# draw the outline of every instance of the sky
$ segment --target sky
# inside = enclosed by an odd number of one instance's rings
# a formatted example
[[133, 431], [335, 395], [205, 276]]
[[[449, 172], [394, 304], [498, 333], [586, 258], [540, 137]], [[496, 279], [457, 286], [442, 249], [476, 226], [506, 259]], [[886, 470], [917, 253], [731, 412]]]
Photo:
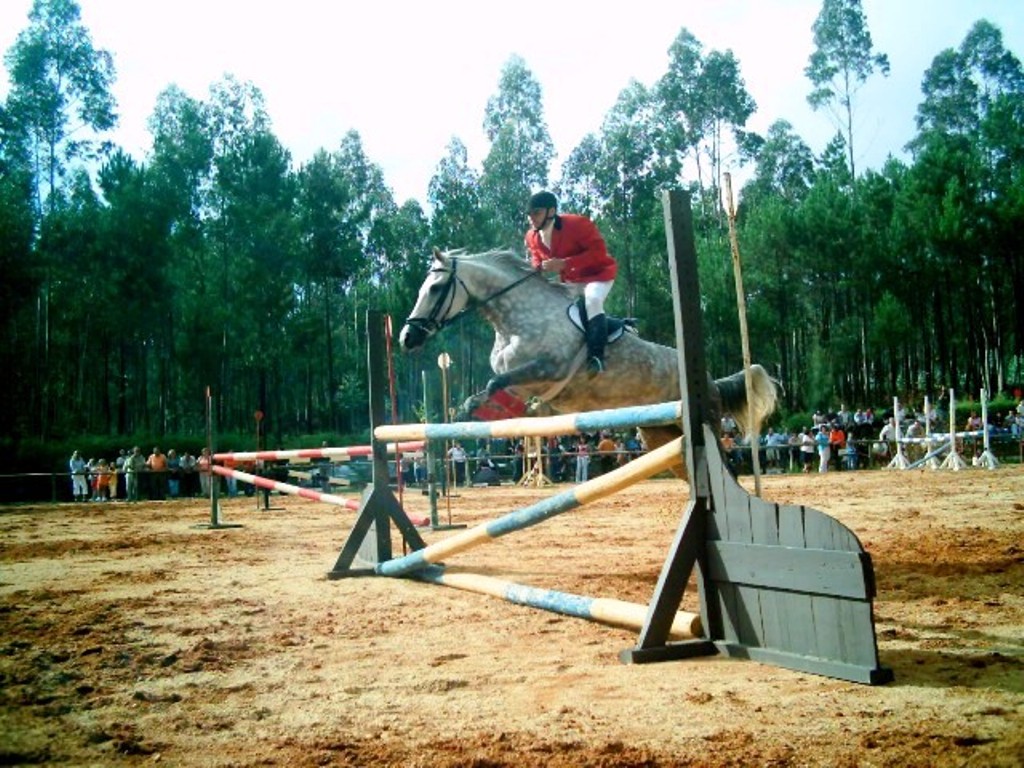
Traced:
[[[121, 120], [112, 140], [142, 162], [152, 146], [146, 125], [160, 92], [173, 83], [195, 98], [207, 100], [210, 86], [229, 74], [262, 90], [276, 136], [290, 152], [296, 168], [320, 149], [335, 150], [348, 130], [357, 130], [369, 160], [379, 165], [399, 204], [413, 197], [426, 205], [428, 183], [455, 136], [468, 147], [470, 164], [479, 169], [489, 147], [482, 126], [487, 100], [497, 93], [501, 70], [513, 55], [520, 55], [542, 88], [543, 113], [558, 154], [550, 170], [556, 180], [562, 163], [585, 135], [597, 131], [619, 95], [633, 80], [652, 86], [667, 69], [669, 47], [684, 27], [708, 50], [734, 51], [748, 91], [759, 107], [746, 128], [763, 134], [774, 121], [785, 118], [817, 155], [837, 132], [826, 111], [812, 112], [805, 100], [811, 86], [803, 73], [814, 47], [812, 28], [822, 0], [564, 0], [558, 3], [491, 3], [484, 0], [373, 0], [356, 3], [314, 0], [78, 0], [94, 46], [112, 52], [118, 79], [113, 87]], [[858, 93], [854, 132], [858, 169], [880, 168], [889, 154], [906, 159], [903, 147], [915, 134], [914, 120], [923, 75], [939, 51], [959, 46], [975, 21], [984, 18], [1001, 28], [1005, 47], [1024, 59], [1024, 15], [1021, 0], [862, 0], [875, 50], [889, 55], [890, 77], [874, 76]], [[32, 0], [0, 0], [0, 49], [6, 53], [27, 23]], [[3, 69], [0, 98], [10, 89]], [[726, 167], [741, 180], [745, 171]]]

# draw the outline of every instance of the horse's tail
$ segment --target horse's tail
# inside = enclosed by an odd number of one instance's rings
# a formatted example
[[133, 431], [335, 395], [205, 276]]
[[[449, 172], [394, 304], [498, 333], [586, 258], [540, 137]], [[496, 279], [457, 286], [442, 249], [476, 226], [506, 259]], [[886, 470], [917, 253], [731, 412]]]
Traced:
[[747, 391], [745, 371], [741, 371], [715, 381], [721, 400], [722, 413], [730, 413], [744, 434], [750, 434], [756, 426], [758, 433], [764, 420], [775, 410], [778, 397], [778, 388], [776, 382], [760, 364], [754, 364], [750, 366], [751, 382], [751, 391]]

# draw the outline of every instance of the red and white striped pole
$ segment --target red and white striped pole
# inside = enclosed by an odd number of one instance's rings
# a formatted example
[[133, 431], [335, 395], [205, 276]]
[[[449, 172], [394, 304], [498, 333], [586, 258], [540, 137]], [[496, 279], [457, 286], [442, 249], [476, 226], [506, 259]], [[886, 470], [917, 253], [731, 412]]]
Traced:
[[[362, 504], [359, 500], [347, 498], [333, 494], [325, 493], [277, 481], [264, 477], [245, 472], [216, 465], [211, 465], [212, 473], [227, 477], [234, 477], [242, 482], [246, 482], [258, 487], [321, 502], [344, 507], [351, 510], [358, 510]], [[415, 526], [425, 526], [430, 522], [425, 518], [417, 518], [410, 515], [409, 519]]]
[[[230, 460], [242, 462], [257, 461], [278, 461], [296, 459], [368, 457], [372, 455], [372, 445], [363, 446], [333, 447], [314, 449], [301, 449], [289, 450], [216, 453], [212, 458], [216, 461], [226, 461]], [[388, 453], [405, 452], [413, 452], [423, 449], [425, 443], [421, 440], [412, 442], [388, 443], [387, 448]]]

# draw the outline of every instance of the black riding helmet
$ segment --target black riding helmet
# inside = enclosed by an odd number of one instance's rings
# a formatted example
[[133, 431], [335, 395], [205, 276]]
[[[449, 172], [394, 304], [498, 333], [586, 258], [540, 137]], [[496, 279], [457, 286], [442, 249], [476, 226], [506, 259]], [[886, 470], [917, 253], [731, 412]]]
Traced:
[[557, 209], [557, 199], [554, 194], [548, 191], [541, 191], [532, 195], [529, 201], [528, 212], [540, 209], [546, 210], [553, 208]]

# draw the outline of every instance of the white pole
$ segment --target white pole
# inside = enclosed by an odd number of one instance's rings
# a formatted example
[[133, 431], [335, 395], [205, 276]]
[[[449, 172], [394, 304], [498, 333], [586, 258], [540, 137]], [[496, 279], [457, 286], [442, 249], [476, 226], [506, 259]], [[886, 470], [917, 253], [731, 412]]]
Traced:
[[988, 469], [996, 469], [1000, 464], [990, 449], [990, 441], [987, 404], [987, 392], [983, 387], [980, 392], [980, 396], [982, 408], [983, 452], [980, 458], [980, 465]]
[[898, 397], [893, 397], [893, 417], [896, 430], [895, 434], [896, 448], [896, 453], [888, 466], [891, 469], [907, 469], [911, 464], [903, 452], [902, 443], [902, 437], [899, 413], [899, 404]]
[[941, 466], [937, 456], [933, 454], [935, 446], [933, 444], [932, 439], [931, 424], [932, 412], [930, 404], [929, 396], [926, 395], [924, 399], [925, 424], [927, 453], [931, 454], [925, 463], [928, 468], [935, 470]]
[[949, 427], [950, 443], [950, 451], [946, 458], [941, 465], [942, 468], [958, 471], [968, 466], [963, 458], [957, 449], [956, 442], [955, 401], [954, 391], [951, 387], [949, 391], [950, 399]]

